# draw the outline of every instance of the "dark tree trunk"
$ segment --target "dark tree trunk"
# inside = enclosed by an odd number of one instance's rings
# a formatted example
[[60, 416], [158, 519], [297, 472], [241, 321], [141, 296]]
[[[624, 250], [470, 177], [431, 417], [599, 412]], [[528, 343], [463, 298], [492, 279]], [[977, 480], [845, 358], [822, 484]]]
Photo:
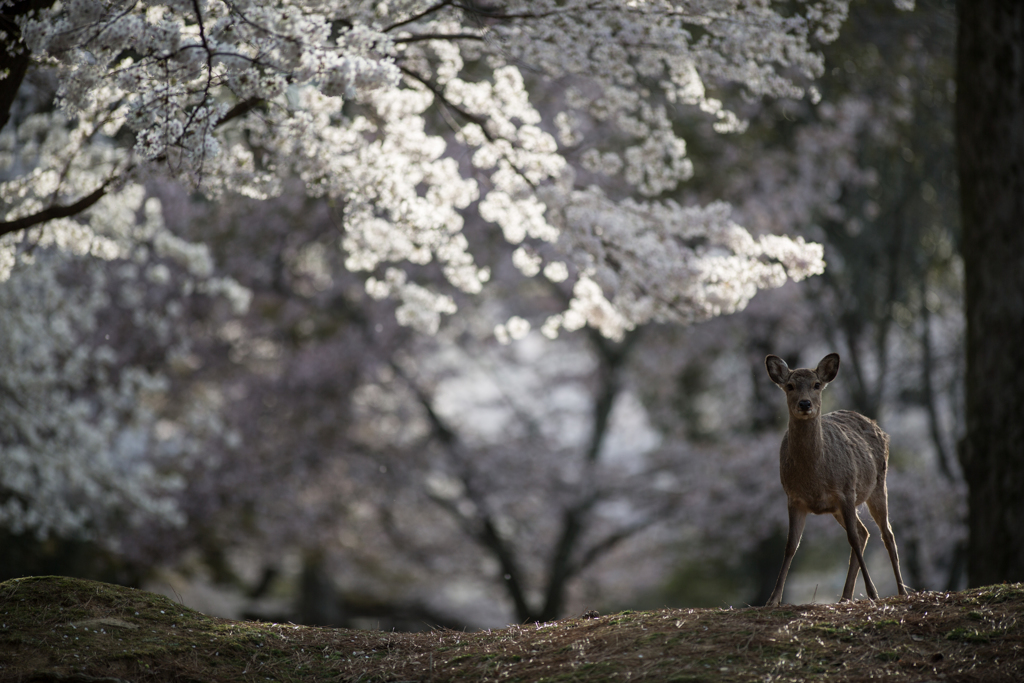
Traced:
[[973, 586], [1005, 581], [1024, 581], [1024, 364], [1021, 353], [1024, 342], [1024, 4], [1018, 0], [959, 0], [959, 18], [956, 121], [963, 222], [962, 253], [964, 261], [967, 339], [966, 398], [966, 434], [960, 456], [969, 491], [969, 521], [968, 582]]
[[0, 9], [0, 69], [7, 68], [7, 73], [4, 78], [0, 78], [0, 130], [6, 125], [9, 119], [11, 107], [31, 62], [31, 55], [23, 40], [17, 21], [24, 16], [52, 5], [54, 0], [17, 0], [9, 5]]

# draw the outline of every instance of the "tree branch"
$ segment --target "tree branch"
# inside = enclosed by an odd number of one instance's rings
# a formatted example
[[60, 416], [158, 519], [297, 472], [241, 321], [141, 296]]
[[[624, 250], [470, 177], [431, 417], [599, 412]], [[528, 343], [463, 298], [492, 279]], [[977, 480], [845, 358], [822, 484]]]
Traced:
[[404, 20], [398, 22], [386, 28], [382, 29], [382, 32], [386, 33], [402, 26], [414, 23], [425, 17], [446, 7], [454, 5], [454, 0], [443, 0], [434, 5]]
[[570, 577], [578, 574], [621, 543], [653, 525], [660, 519], [661, 515], [653, 515], [644, 519], [622, 528], [608, 535], [602, 540], [590, 547], [570, 569]]
[[[569, 580], [578, 573], [582, 565], [572, 561], [590, 512], [601, 499], [601, 494], [590, 486], [590, 490], [582, 499], [566, 509], [563, 514], [561, 533], [551, 558], [544, 606], [539, 621], [545, 621], [559, 617], [563, 606], [565, 590]], [[587, 481], [591, 478], [608, 431], [610, 414], [620, 390], [619, 371], [637, 337], [636, 332], [631, 332], [623, 343], [612, 343], [591, 328], [590, 337], [599, 357], [599, 387], [595, 400], [593, 424], [590, 441], [584, 456], [584, 466], [587, 472]]]
[[411, 43], [432, 40], [476, 40], [481, 41], [484, 39], [481, 35], [469, 33], [455, 33], [451, 34], [418, 34], [401, 38], [394, 39], [393, 43]]
[[108, 187], [112, 182], [112, 178], [106, 181], [90, 194], [69, 205], [63, 205], [55, 204], [34, 214], [10, 221], [0, 221], [0, 236], [1, 236], [53, 220], [70, 217], [90, 208], [106, 195]]
[[571, 559], [579, 538], [583, 532], [584, 520], [597, 501], [596, 496], [590, 496], [587, 500], [564, 511], [562, 522], [562, 530], [551, 561], [549, 572], [544, 606], [536, 621], [549, 621], [559, 617], [563, 605], [566, 586], [574, 574]]
[[454, 104], [447, 99], [442, 91], [434, 84], [419, 74], [412, 70], [398, 64], [400, 70], [405, 74], [423, 85], [445, 106], [458, 114], [469, 122], [477, 124], [481, 129], [484, 135], [489, 141], [494, 142], [494, 137], [487, 131], [486, 124], [487, 120], [483, 117], [471, 113]]
[[[49, 221], [73, 216], [90, 208], [106, 195], [110, 185], [114, 183], [115, 177], [111, 177], [91, 193], [70, 204], [54, 204], [33, 214], [9, 221], [0, 221], [0, 236], [35, 226]], [[257, 98], [251, 98], [238, 103], [227, 112], [214, 126], [218, 127], [236, 118], [243, 116], [262, 104], [264, 100]], [[133, 168], [133, 164], [120, 173], [122, 175]]]
[[216, 122], [216, 128], [234, 119], [245, 115], [265, 102], [263, 98], [251, 98], [246, 100], [239, 102], [226, 112], [224, 116]]
[[581, 8], [570, 7], [554, 9], [542, 12], [505, 12], [490, 8], [483, 4], [476, 2], [466, 2], [464, 3], [453, 3], [453, 6], [464, 11], [465, 13], [492, 20], [540, 19], [544, 19], [563, 14], [567, 14], [584, 10], [588, 11], [601, 10], [622, 9], [615, 5], [603, 7], [601, 2], [592, 2]]
[[467, 524], [466, 518], [453, 501], [435, 496], [429, 497], [456, 518], [467, 535], [491, 553], [499, 563], [507, 590], [515, 606], [518, 619], [523, 622], [536, 620], [526, 598], [523, 576], [511, 546], [501, 537], [493, 517], [486, 511], [484, 497], [477, 493], [465, 461], [460, 452], [459, 440], [456, 433], [433, 408], [431, 397], [392, 360], [391, 366], [410, 388], [427, 414], [434, 435], [452, 457], [461, 471], [459, 476], [468, 497], [478, 511], [479, 526]]
[[931, 317], [927, 302], [928, 280], [926, 270], [920, 284], [921, 292], [921, 306], [922, 330], [920, 339], [922, 351], [921, 367], [925, 406], [927, 411], [929, 423], [929, 430], [937, 453], [940, 472], [949, 482], [954, 482], [955, 478], [951, 463], [953, 459], [946, 444], [936, 401], [936, 394], [932, 379], [934, 364], [931, 337]]

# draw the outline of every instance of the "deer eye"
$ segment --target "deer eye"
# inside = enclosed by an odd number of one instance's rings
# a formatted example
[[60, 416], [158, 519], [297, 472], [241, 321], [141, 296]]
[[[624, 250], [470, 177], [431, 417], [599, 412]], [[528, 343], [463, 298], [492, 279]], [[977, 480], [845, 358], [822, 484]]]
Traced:
[[786, 390], [788, 391], [792, 391], [795, 390], [795, 386], [791, 383], [788, 383], [786, 386]]
[[820, 382], [816, 382], [814, 386], [815, 391], [816, 390], [820, 390], [821, 388], [821, 384]]

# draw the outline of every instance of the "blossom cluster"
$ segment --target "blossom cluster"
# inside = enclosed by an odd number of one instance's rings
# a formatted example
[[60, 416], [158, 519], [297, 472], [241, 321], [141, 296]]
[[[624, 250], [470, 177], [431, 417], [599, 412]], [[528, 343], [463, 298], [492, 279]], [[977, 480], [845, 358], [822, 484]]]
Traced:
[[[381, 294], [388, 270], [439, 262], [452, 288], [473, 294], [489, 280], [489, 269], [479, 267], [461, 231], [469, 215], [496, 224], [511, 243], [540, 242], [568, 247], [566, 258], [526, 266], [525, 274], [541, 271], [570, 282], [578, 296], [566, 314], [611, 334], [648, 319], [695, 320], [742, 307], [755, 288], [778, 285], [781, 273], [747, 251], [726, 258], [720, 251], [634, 249], [624, 244], [643, 212], [667, 217], [667, 224], [702, 230], [714, 209], [691, 211], [662, 199], [694, 173], [685, 145], [672, 126], [673, 109], [693, 106], [713, 117], [720, 132], [743, 130], [744, 123], [708, 87], [735, 84], [752, 96], [800, 97], [823, 66], [813, 42], [830, 39], [847, 12], [844, 0], [810, 3], [795, 13], [763, 3], [716, 0], [695, 5], [667, 0], [639, 3], [545, 0], [487, 5], [402, 0], [333, 4], [319, 0], [174, 2], [77, 0], [52, 5], [17, 20], [24, 46], [55, 79], [55, 113], [25, 115], [5, 132], [7, 149], [24, 149], [0, 186], [2, 220], [45, 220], [46, 210], [117, 189], [126, 182], [166, 172], [215, 198], [226, 190], [263, 198], [282, 191], [282, 179], [298, 176], [312, 196], [326, 196], [345, 208], [343, 247], [349, 269], [366, 272], [370, 289]], [[386, 288], [401, 299], [402, 321], [430, 330], [454, 306], [442, 305], [443, 293], [423, 295], [409, 285]], [[610, 248], [578, 205], [595, 197], [604, 229], [623, 246]], [[620, 190], [614, 196], [578, 186], [582, 172]], [[806, 246], [795, 244], [785, 250], [810, 263]], [[77, 219], [89, 241], [98, 230]], [[627, 284], [619, 290], [608, 268]], [[661, 229], [649, 222], [647, 240]]]
[[702, 207], [681, 207], [670, 201], [662, 203], [632, 201], [612, 202], [598, 188], [573, 192], [555, 213], [571, 241], [565, 250], [581, 275], [574, 289], [574, 296], [569, 311], [549, 318], [542, 331], [552, 337], [559, 327], [575, 329], [589, 322], [607, 336], [618, 338], [635, 326], [652, 320], [694, 322], [743, 309], [758, 290], [779, 287], [789, 278], [796, 281], [824, 272], [823, 248], [817, 244], [769, 234], [755, 238], [730, 219], [731, 206], [721, 201]]
[[174, 378], [192, 365], [196, 300], [226, 299], [233, 311], [244, 312], [249, 294], [233, 280], [213, 276], [212, 262], [206, 245], [189, 243], [165, 230], [159, 203], [132, 184], [91, 207], [89, 229], [71, 220], [49, 222], [17, 240], [12, 234], [0, 239], [0, 352], [5, 360], [0, 369], [0, 526], [16, 533], [91, 539], [109, 545], [116, 543], [112, 529], [129, 530], [152, 524], [179, 524], [185, 521], [177, 503], [190, 467], [209, 441], [226, 436], [213, 396], [193, 395], [177, 406]]

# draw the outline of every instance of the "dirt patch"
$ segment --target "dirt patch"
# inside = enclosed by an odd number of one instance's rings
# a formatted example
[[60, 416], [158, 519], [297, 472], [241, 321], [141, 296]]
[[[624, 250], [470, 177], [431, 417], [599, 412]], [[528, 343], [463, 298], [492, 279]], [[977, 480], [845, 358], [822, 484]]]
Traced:
[[37, 577], [0, 582], [0, 681], [112, 681], [437, 681], [663, 681], [696, 683], [718, 681], [926, 681], [1024, 682], [1024, 585], [1004, 585], [953, 593], [928, 592], [870, 602], [735, 609], [673, 609], [564, 620], [470, 633], [441, 630], [412, 634], [322, 628], [217, 619], [192, 611], [162, 596], [103, 583], [57, 577]]

